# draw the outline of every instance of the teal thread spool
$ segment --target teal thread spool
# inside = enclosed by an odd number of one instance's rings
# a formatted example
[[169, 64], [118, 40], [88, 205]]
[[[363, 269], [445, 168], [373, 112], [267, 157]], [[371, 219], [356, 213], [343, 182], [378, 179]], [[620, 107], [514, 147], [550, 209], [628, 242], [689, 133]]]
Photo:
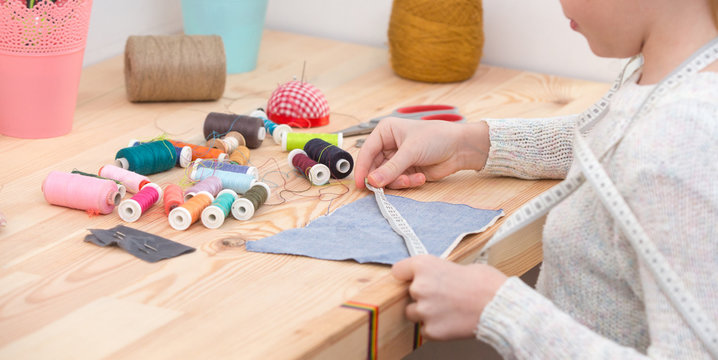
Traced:
[[291, 132], [282, 134], [281, 145], [284, 151], [290, 151], [296, 149], [304, 149], [305, 144], [314, 138], [318, 138], [336, 146], [342, 147], [343, 139], [343, 135], [340, 133], [336, 134], [324, 133], [297, 133]]
[[201, 220], [204, 226], [210, 229], [215, 229], [221, 226], [231, 211], [232, 205], [238, 196], [236, 192], [230, 189], [225, 189], [221, 191], [211, 205], [203, 210], [201, 216]]
[[258, 208], [263, 204], [264, 204], [271, 194], [271, 190], [267, 184], [260, 182], [256, 182], [248, 192], [243, 196], [236, 199], [232, 205], [231, 211], [233, 216], [238, 220], [247, 220], [252, 218]]
[[116, 165], [124, 169], [132, 171], [139, 174], [146, 175], [162, 172], [172, 169], [175, 165], [177, 161], [177, 153], [175, 148], [169, 141], [163, 140], [139, 144], [119, 150], [116, 155]]

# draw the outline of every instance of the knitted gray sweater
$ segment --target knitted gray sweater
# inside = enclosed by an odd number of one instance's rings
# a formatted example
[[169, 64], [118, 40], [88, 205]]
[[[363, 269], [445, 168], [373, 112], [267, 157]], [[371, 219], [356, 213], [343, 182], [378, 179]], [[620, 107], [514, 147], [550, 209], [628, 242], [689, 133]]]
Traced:
[[[701, 343], [661, 291], [589, 184], [585, 183], [550, 212], [543, 233], [544, 260], [536, 290], [511, 277], [484, 310], [477, 329], [477, 338], [490, 343], [507, 359], [615, 359], [649, 357], [653, 358], [702, 359], [709, 357]], [[623, 140], [614, 149], [606, 149], [606, 141], [617, 128], [611, 124], [624, 117], [631, 117], [653, 86], [638, 86], [634, 75], [613, 97], [608, 114], [585, 134], [594, 154], [604, 154], [601, 163], [650, 237], [714, 323], [718, 323], [718, 73], [704, 72], [692, 76], [657, 102], [646, 116], [640, 117], [628, 129]], [[577, 116], [546, 119], [517, 119], [489, 120], [491, 149], [484, 173], [525, 178], [561, 178], [580, 169], [572, 162], [572, 136]]]

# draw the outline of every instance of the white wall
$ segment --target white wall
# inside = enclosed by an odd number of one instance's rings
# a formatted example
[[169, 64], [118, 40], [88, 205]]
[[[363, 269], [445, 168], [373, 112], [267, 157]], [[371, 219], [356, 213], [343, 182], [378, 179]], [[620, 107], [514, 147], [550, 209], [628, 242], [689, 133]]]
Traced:
[[[591, 53], [584, 39], [570, 29], [568, 21], [563, 15], [558, 0], [483, 0], [485, 41], [483, 62], [487, 64], [592, 80], [611, 81], [620, 68], [620, 60], [599, 59]], [[269, 0], [266, 22], [267, 28], [287, 31], [383, 47], [387, 46], [387, 32], [392, 0]], [[129, 0], [121, 1], [95, 0], [93, 8], [85, 60], [86, 65], [123, 53], [126, 36], [146, 34], [168, 34], [180, 32], [182, 27], [180, 0], [158, 2], [143, 0]]]

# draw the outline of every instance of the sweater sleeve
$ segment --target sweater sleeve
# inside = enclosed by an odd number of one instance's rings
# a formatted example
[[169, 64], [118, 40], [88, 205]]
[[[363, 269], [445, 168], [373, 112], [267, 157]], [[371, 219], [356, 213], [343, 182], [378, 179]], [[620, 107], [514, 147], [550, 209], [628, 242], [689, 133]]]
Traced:
[[485, 119], [488, 125], [491, 145], [486, 165], [482, 171], [491, 175], [508, 176], [529, 179], [551, 178], [556, 179], [565, 177], [573, 161], [572, 142], [573, 130], [579, 115], [570, 115], [561, 117], [529, 119]]
[[[632, 128], [617, 151], [609, 171], [624, 182], [616, 184], [644, 229], [713, 323], [718, 323], [718, 278], [715, 274], [718, 258], [717, 234], [718, 222], [718, 144], [718, 108], [713, 97], [713, 103], [692, 99], [682, 99], [681, 103], [656, 109], [644, 122]], [[630, 359], [643, 357], [681, 359], [708, 359], [709, 355], [694, 333], [660, 289], [644, 262], [638, 258], [637, 265], [650, 341], [645, 355], [598, 335], [560, 310], [550, 301], [514, 277], [507, 281], [483, 312], [477, 330], [477, 337], [495, 347], [507, 359], [547, 358], [554, 359]], [[627, 246], [625, 237], [620, 235], [619, 242]]]

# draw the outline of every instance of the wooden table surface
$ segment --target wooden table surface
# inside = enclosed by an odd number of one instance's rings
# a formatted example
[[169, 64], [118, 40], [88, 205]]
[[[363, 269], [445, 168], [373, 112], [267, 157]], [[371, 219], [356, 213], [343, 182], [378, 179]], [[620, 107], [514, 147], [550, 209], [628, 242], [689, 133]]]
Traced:
[[[230, 219], [218, 230], [208, 230], [199, 223], [182, 232], [171, 229], [159, 205], [130, 226], [197, 248], [193, 253], [153, 264], [144, 262], [116, 248], [102, 248], [83, 241], [88, 228], [110, 228], [123, 223], [116, 212], [103, 216], [46, 204], [40, 187], [50, 170], [97, 172], [102, 165], [113, 162], [115, 153], [132, 138], [149, 139], [163, 133], [186, 142], [201, 143], [204, 118], [210, 111], [244, 113], [264, 104], [277, 85], [300, 77], [306, 60], [305, 80], [323, 90], [331, 107], [331, 124], [311, 131], [328, 133], [388, 112], [399, 106], [434, 103], [455, 104], [470, 122], [489, 117], [532, 117], [576, 113], [600, 97], [609, 85], [481, 65], [472, 80], [449, 84], [427, 84], [400, 79], [391, 71], [385, 49], [266, 30], [256, 71], [228, 76], [224, 97], [216, 102], [130, 103], [125, 97], [122, 56], [88, 67], [83, 72], [73, 129], [69, 135], [52, 139], [26, 140], [0, 136], [0, 209], [9, 223], [0, 229], [0, 359], [37, 358], [114, 358], [133, 359], [220, 358], [277, 359], [292, 358], [365, 359], [369, 350], [369, 313], [341, 306], [350, 300], [378, 307], [378, 355], [383, 359], [399, 358], [412, 350], [414, 326], [403, 318], [403, 309], [408, 300], [405, 284], [394, 281], [387, 266], [247, 252], [241, 244], [299, 226], [370, 193], [356, 190], [351, 177], [328, 186], [308, 188], [307, 182], [288, 166], [285, 153], [269, 138], [251, 154], [252, 163], [260, 169], [260, 176], [286, 190], [274, 189], [272, 197], [253, 219], [242, 222]], [[508, 214], [556, 182], [486, 177], [464, 170], [441, 181], [410, 190], [387, 192], [423, 201], [444, 201], [488, 209], [502, 208]], [[521, 274], [541, 261], [541, 249], [535, 233], [531, 241], [506, 253], [496, 264], [508, 274]], [[496, 229], [496, 224], [483, 234], [466, 237], [449, 258], [466, 263]], [[179, 168], [149, 177], [158, 184], [181, 183], [185, 173]], [[356, 157], [355, 138], [347, 138], [343, 147]]]

